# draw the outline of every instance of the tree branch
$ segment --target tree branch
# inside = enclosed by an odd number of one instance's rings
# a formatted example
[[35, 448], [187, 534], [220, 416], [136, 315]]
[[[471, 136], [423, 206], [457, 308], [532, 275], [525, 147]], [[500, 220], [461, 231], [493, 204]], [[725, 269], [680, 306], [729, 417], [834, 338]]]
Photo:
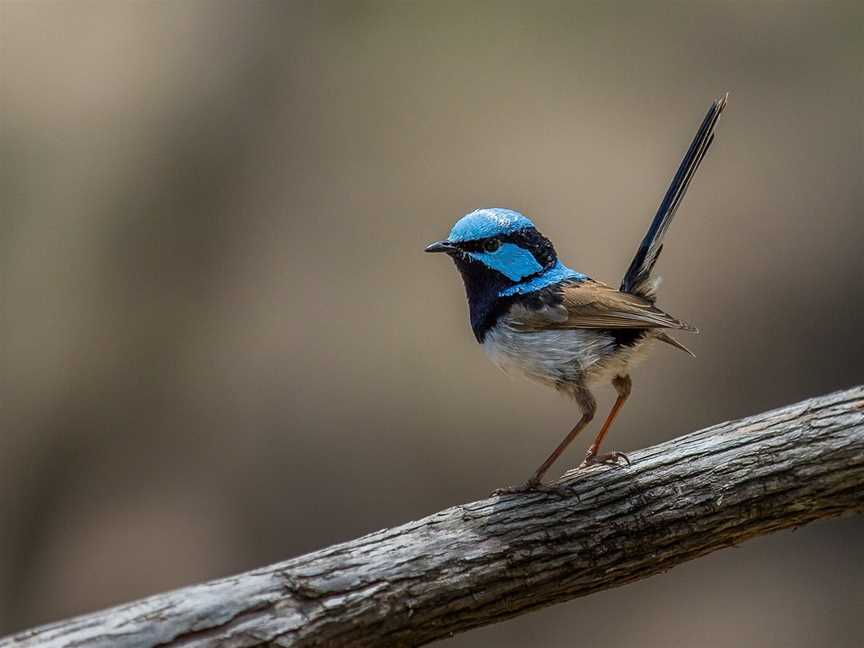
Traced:
[[288, 646], [418, 644], [659, 573], [685, 561], [760, 535], [841, 514], [864, 511], [864, 390], [861, 386], [737, 421], [725, 423], [631, 454], [632, 468], [599, 467], [567, 473], [556, 491], [492, 498], [448, 509], [426, 518], [247, 573], [159, 595], [83, 617], [46, 626], [0, 640], [0, 648], [93, 646], [118, 647]]

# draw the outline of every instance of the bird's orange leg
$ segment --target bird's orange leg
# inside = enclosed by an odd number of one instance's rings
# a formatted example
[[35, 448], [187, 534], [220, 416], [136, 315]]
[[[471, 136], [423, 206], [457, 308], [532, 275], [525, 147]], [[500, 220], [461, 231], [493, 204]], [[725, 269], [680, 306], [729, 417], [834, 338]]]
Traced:
[[537, 487], [541, 483], [543, 476], [580, 432], [590, 423], [593, 417], [593, 414], [584, 414], [580, 420], [537, 470], [532, 477], [526, 484], [529, 489]]
[[586, 453], [582, 466], [612, 462], [617, 463], [619, 459], [623, 459], [629, 466], [630, 462], [624, 453], [615, 451], [602, 455], [598, 455], [600, 447], [611, 426], [631, 392], [632, 383], [629, 376], [616, 376], [611, 383], [618, 393], [618, 397], [600, 431]]
[[567, 389], [569, 393], [577, 402], [582, 412], [582, 416], [579, 421], [537, 470], [529, 480], [520, 486], [505, 488], [494, 491], [492, 495], [510, 494], [536, 490], [544, 488], [541, 481], [546, 472], [565, 450], [579, 433], [593, 420], [596, 410], [596, 402], [593, 396], [587, 388], [581, 385]]

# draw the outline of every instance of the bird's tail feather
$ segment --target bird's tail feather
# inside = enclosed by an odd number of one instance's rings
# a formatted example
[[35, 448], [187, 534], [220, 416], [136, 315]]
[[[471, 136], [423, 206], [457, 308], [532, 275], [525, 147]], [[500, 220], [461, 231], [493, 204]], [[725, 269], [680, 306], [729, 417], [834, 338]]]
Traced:
[[621, 284], [620, 291], [640, 295], [653, 301], [657, 285], [650, 280], [650, 275], [662, 249], [663, 238], [680, 204], [692, 178], [713, 141], [715, 126], [728, 101], [728, 92], [724, 96], [714, 101], [708, 111], [696, 135], [682, 161], [640, 246]]
[[666, 343], [678, 349], [683, 351], [693, 357], [696, 355], [687, 347], [679, 341], [667, 333], [661, 332], [655, 335], [657, 339]]

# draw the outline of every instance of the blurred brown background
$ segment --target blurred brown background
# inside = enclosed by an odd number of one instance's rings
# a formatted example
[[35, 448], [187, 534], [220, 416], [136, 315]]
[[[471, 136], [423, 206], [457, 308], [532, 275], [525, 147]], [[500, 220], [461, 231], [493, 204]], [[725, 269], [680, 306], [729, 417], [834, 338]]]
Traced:
[[[168, 2], [4, 2], [0, 3], [0, 199], [2, 203], [2, 428], [0, 432], [0, 634], [175, 587], [252, 568], [464, 502], [526, 477], [575, 421], [574, 406], [541, 386], [510, 380], [488, 363], [469, 331], [461, 283], [451, 263], [421, 253], [464, 213], [480, 206], [508, 206], [529, 214], [572, 266], [611, 283], [619, 280], [711, 98], [732, 92], [717, 140], [683, 204], [661, 261], [663, 307], [701, 327], [703, 335], [688, 339], [698, 359], [661, 348], [634, 376], [635, 390], [609, 445], [627, 451], [710, 424], [861, 382], [864, 273], [863, 11], [860, 3]], [[859, 646], [864, 595], [864, 522], [851, 518], [766, 538], [691, 563], [662, 576], [457, 637], [456, 646]], [[586, 436], [555, 469], [580, 461]]]

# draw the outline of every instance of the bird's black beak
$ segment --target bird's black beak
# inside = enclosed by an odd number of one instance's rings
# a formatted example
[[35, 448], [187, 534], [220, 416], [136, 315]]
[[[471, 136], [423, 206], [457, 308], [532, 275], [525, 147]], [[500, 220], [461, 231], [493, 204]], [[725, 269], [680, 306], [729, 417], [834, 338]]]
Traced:
[[455, 245], [449, 241], [444, 240], [433, 243], [426, 247], [424, 251], [428, 253], [449, 253], [454, 251], [457, 249]]

